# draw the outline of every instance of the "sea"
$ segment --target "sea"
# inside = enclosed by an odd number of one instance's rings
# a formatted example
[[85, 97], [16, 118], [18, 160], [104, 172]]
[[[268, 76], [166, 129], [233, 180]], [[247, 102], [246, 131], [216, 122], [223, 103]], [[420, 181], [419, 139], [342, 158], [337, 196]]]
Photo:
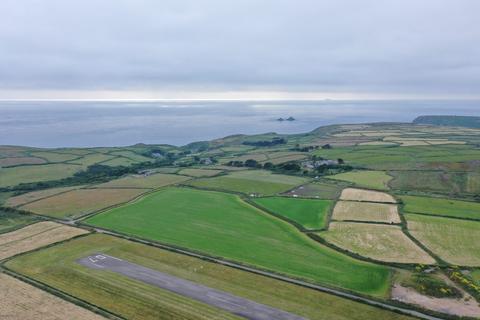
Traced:
[[[331, 124], [363, 123], [372, 122], [410, 122], [419, 115], [480, 115], [480, 100], [404, 101], [341, 101], [323, 100], [319, 101], [181, 101], [170, 102], [160, 101], [137, 102], [127, 101], [6, 101], [0, 102], [0, 145], [17, 145], [48, 148], [65, 147], [129, 146], [137, 143], [183, 145], [196, 141], [209, 140], [235, 134], [254, 134], [272, 132], [287, 134], [308, 132], [318, 127]], [[280, 121], [276, 119], [294, 117], [295, 121]]]

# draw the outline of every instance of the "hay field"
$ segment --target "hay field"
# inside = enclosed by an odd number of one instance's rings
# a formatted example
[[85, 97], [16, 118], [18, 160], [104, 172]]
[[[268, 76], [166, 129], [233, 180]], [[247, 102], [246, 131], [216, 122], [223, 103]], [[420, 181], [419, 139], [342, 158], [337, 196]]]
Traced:
[[67, 315], [69, 320], [99, 320], [104, 319], [103, 317], [59, 298], [42, 290], [21, 281], [5, 274], [0, 273], [0, 319], [6, 320], [27, 319], [56, 320], [63, 320]]
[[466, 266], [480, 266], [480, 252], [479, 248], [480, 238], [480, 222], [446, 218], [434, 217], [412, 214], [406, 214], [407, 225], [409, 230], [412, 235], [429, 249], [443, 260], [451, 264]]
[[144, 188], [153, 189], [162, 187], [167, 185], [179, 183], [183, 182], [191, 178], [185, 176], [173, 174], [165, 174], [159, 173], [146, 176], [140, 175], [132, 175], [124, 177], [101, 184], [93, 186], [95, 188]]
[[419, 247], [403, 233], [401, 227], [366, 223], [331, 222], [328, 231], [317, 233], [322, 237], [329, 242], [341, 248], [354, 253], [380, 261], [401, 263], [430, 264], [434, 264], [435, 260]]
[[443, 216], [457, 218], [464, 218], [480, 220], [480, 203], [471, 201], [463, 201], [444, 198], [438, 198], [414, 196], [400, 196], [400, 198], [404, 203], [404, 211], [412, 213], [421, 213], [425, 214]]
[[346, 188], [341, 192], [340, 200], [361, 201], [373, 202], [388, 203], [396, 203], [396, 200], [390, 195], [386, 193], [382, 192], [367, 190], [351, 188]]
[[187, 182], [187, 184], [197, 187], [238, 192], [248, 194], [272, 195], [286, 191], [296, 186], [306, 183], [308, 179], [302, 177], [290, 176], [278, 174], [272, 174], [271, 172], [260, 170], [245, 170], [233, 172], [227, 175], [217, 177], [194, 180]]
[[325, 284], [349, 289], [369, 294], [383, 296], [388, 289], [390, 270], [386, 267], [362, 262], [339, 253], [312, 240], [290, 224], [272, 216], [242, 201], [238, 196], [224, 193], [184, 188], [167, 188], [146, 196], [139, 200], [88, 218], [85, 222], [89, 224], [118, 231], [126, 234], [179, 246], [240, 262]]
[[346, 201], [338, 201], [335, 206], [333, 212], [332, 219], [343, 221], [347, 220], [358, 221], [382, 222], [387, 223], [400, 223], [401, 221], [398, 212], [397, 205], [393, 204]]
[[116, 313], [126, 318], [157, 319], [159, 314], [172, 319], [197, 320], [224, 319], [237, 319], [232, 315], [221, 313], [207, 306], [143, 283], [109, 272], [87, 269], [77, 263], [76, 260], [96, 252], [100, 252], [110, 255], [188, 280], [296, 314], [312, 320], [334, 319], [339, 320], [364, 320], [379, 319], [406, 320], [411, 318], [371, 306], [262, 276], [149, 246], [102, 234], [96, 234], [80, 238], [43, 250], [16, 258], [8, 262], [7, 266], [18, 272], [23, 273], [49, 285]]
[[328, 214], [334, 202], [330, 200], [316, 200], [280, 197], [267, 197], [265, 198], [258, 198], [254, 200], [254, 202], [270, 211], [296, 222], [307, 229], [320, 229], [326, 227]]
[[224, 171], [220, 170], [210, 169], [187, 168], [179, 171], [178, 174], [183, 175], [195, 177], [209, 177], [217, 175]]
[[63, 225], [53, 222], [39, 222], [8, 233], [0, 234], [0, 260], [13, 256], [17, 254], [33, 250], [47, 245], [65, 240], [80, 235], [88, 233], [86, 230]]
[[326, 177], [329, 179], [339, 180], [353, 183], [359, 186], [376, 189], [383, 190], [389, 189], [388, 182], [393, 178], [387, 174], [383, 171], [350, 171], [352, 172], [341, 173], [336, 175], [328, 176]]
[[5, 204], [6, 206], [13, 207], [19, 206], [24, 204], [55, 195], [64, 192], [80, 188], [83, 186], [75, 186], [73, 187], [66, 187], [54, 188], [37, 191], [30, 192], [26, 193], [16, 196], [8, 198]]
[[59, 218], [75, 218], [121, 203], [129, 201], [146, 192], [146, 189], [125, 189], [79, 189], [56, 195], [30, 203], [20, 207], [21, 209], [48, 216]]

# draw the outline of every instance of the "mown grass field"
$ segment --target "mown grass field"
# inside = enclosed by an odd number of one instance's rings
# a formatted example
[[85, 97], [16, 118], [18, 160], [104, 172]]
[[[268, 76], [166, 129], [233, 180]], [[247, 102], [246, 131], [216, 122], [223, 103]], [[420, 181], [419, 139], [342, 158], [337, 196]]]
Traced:
[[31, 212], [56, 218], [76, 218], [99, 210], [113, 205], [129, 201], [147, 191], [146, 189], [78, 189], [56, 195], [30, 203], [20, 207], [22, 210], [26, 210]]
[[480, 192], [480, 173], [476, 172], [438, 172], [426, 171], [422, 172], [416, 171], [402, 171], [398, 172], [394, 171], [391, 173], [395, 177], [391, 183], [392, 188], [401, 190], [410, 191], [414, 190], [438, 192], [455, 195], [459, 195], [467, 193], [476, 194]]
[[341, 248], [354, 253], [380, 261], [401, 263], [430, 264], [434, 264], [435, 260], [419, 247], [403, 233], [400, 227], [387, 225], [364, 223], [332, 222], [329, 226], [329, 230], [317, 233], [326, 240]]
[[413, 196], [400, 196], [400, 198], [404, 204], [404, 208], [405, 212], [418, 213], [458, 218], [476, 219], [480, 220], [480, 202], [462, 201], [450, 199]]
[[146, 188], [150, 189], [159, 188], [167, 185], [179, 183], [186, 181], [190, 179], [190, 177], [180, 175], [170, 174], [165, 174], [159, 173], [146, 176], [140, 175], [132, 175], [109, 181], [109, 182], [93, 186], [93, 187], [98, 188]]
[[405, 215], [410, 233], [430, 250], [437, 255], [443, 260], [451, 264], [467, 266], [480, 266], [480, 252], [479, 248], [480, 238], [480, 222], [446, 218], [433, 217], [422, 215], [410, 214]]
[[68, 302], [19, 280], [0, 272], [0, 319], [30, 319], [57, 320], [63, 316], [68, 315], [68, 319], [75, 320], [101, 320], [105, 318], [92, 312]]
[[39, 248], [47, 245], [65, 240], [82, 234], [89, 233], [86, 230], [72, 227], [48, 221], [44, 221], [29, 225], [23, 228], [11, 232], [0, 234], [0, 260], [25, 252]]
[[306, 183], [308, 179], [300, 177], [277, 174], [273, 174], [267, 171], [259, 170], [245, 170], [241, 171], [233, 172], [227, 175], [217, 177], [200, 179], [189, 182], [187, 184], [197, 187], [238, 192], [246, 194], [250, 194], [271, 195], [287, 191], [298, 185]]
[[383, 296], [388, 292], [390, 272], [388, 268], [358, 261], [321, 245], [312, 240], [289, 224], [273, 217], [244, 202], [237, 196], [223, 193], [182, 188], [168, 188], [146, 196], [140, 200], [89, 218], [86, 222], [93, 225], [148, 239], [185, 247], [212, 255], [222, 257], [328, 285], [340, 287], [372, 295]]
[[316, 200], [280, 197], [267, 197], [265, 198], [258, 198], [254, 200], [254, 202], [270, 211], [296, 222], [301, 225], [306, 229], [320, 229], [326, 227], [328, 215], [334, 202], [330, 200]]
[[341, 194], [342, 187], [334, 183], [312, 182], [300, 186], [293, 189], [285, 193], [285, 195], [291, 196], [295, 195], [299, 197], [309, 198], [324, 199], [335, 199]]
[[393, 178], [387, 174], [383, 171], [353, 171], [326, 177], [330, 179], [345, 181], [353, 183], [359, 186], [364, 187], [382, 190], [389, 190], [388, 182]]
[[347, 164], [355, 165], [374, 170], [416, 169], [421, 166], [424, 166], [430, 163], [438, 163], [461, 162], [480, 159], [480, 149], [473, 149], [467, 145], [439, 145], [435, 146], [431, 145], [419, 146], [398, 146], [360, 145], [359, 146], [341, 147], [330, 149], [322, 149], [314, 152], [317, 155], [329, 159], [343, 158]]
[[45, 159], [49, 162], [53, 163], [60, 162], [64, 162], [72, 160], [80, 157], [79, 155], [64, 153], [60, 153], [49, 151], [39, 151], [37, 152], [33, 152], [31, 153], [33, 156]]
[[8, 158], [0, 158], [0, 167], [6, 167], [20, 165], [35, 164], [39, 164], [46, 163], [47, 161], [43, 159], [35, 157], [10, 157]]
[[35, 216], [31, 215], [19, 214], [17, 213], [4, 211], [0, 209], [0, 234], [3, 233], [8, 232], [21, 227], [32, 223], [39, 220], [39, 218]]
[[411, 318], [377, 308], [269, 278], [202, 260], [105, 235], [96, 234], [77, 239], [33, 253], [21, 256], [6, 263], [8, 267], [42, 282], [128, 318], [158, 319], [159, 313], [170, 319], [236, 319], [234, 316], [219, 312], [206, 306], [162, 290], [110, 272], [88, 269], [76, 263], [77, 259], [99, 252], [114, 256], [214, 288], [221, 290], [302, 316], [314, 320], [360, 320], [381, 319], [404, 320]]
[[195, 177], [208, 177], [217, 175], [223, 171], [221, 170], [205, 169], [191, 168], [187, 168], [179, 171], [178, 174], [183, 175]]
[[52, 180], [56, 180], [68, 177], [81, 170], [82, 166], [71, 164], [49, 164], [47, 165], [36, 165], [16, 167], [4, 168], [0, 171], [0, 187], [14, 186], [23, 183], [46, 181]]
[[15, 196], [8, 198], [4, 205], [14, 207], [18, 206], [54, 195], [64, 192], [76, 189], [82, 186], [75, 186], [73, 187], [64, 187], [54, 188], [36, 191], [26, 193]]
[[348, 220], [355, 221], [383, 222], [386, 223], [399, 223], [401, 222], [399, 214], [398, 215], [397, 205], [393, 204], [381, 203], [357, 202], [353, 201], [338, 201], [335, 206], [333, 212], [332, 219], [344, 221]]

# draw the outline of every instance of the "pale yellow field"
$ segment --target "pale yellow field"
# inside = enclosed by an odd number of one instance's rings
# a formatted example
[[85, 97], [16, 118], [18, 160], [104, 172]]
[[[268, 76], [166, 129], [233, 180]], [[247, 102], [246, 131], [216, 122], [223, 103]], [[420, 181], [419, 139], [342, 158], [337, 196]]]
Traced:
[[390, 195], [386, 193], [382, 192], [368, 190], [352, 188], [347, 188], [342, 191], [340, 198], [341, 200], [362, 201], [378, 202], [385, 203], [396, 203], [396, 200]]
[[48, 320], [61, 320], [65, 319], [78, 320], [100, 320], [105, 318], [92, 312], [82, 308], [72, 303], [66, 301], [35, 287], [21, 281], [5, 274], [0, 273], [0, 319], [5, 320], [31, 319]]
[[47, 221], [49, 222], [41, 222], [30, 225], [18, 230], [0, 235], [0, 260], [2, 260], [20, 253], [29, 251], [54, 243], [69, 239], [76, 236], [88, 233], [86, 230], [68, 226], [53, 222]]
[[393, 204], [360, 202], [346, 201], [338, 201], [334, 209], [332, 218], [336, 220], [370, 221], [375, 222], [397, 223], [401, 222], [397, 209], [397, 205]]
[[480, 267], [480, 222], [446, 218], [434, 217], [412, 214], [406, 214], [407, 223], [408, 229], [412, 235], [435, 254], [443, 260], [451, 264], [465, 266], [471, 266]]
[[9, 206], [13, 207], [21, 205], [34, 201], [54, 195], [64, 192], [80, 188], [82, 186], [76, 186], [74, 187], [68, 187], [54, 188], [31, 192], [12, 197], [7, 200], [5, 204]]
[[386, 262], [409, 263], [434, 264], [435, 260], [419, 247], [403, 233], [400, 227], [368, 223], [342, 222], [334, 222], [329, 225], [329, 230], [324, 232], [319, 233], [320, 236], [337, 246], [354, 253], [377, 260]]
[[33, 202], [20, 207], [21, 209], [40, 214], [58, 218], [74, 218], [121, 203], [127, 202], [148, 191], [148, 189], [129, 189], [125, 188], [111, 189], [103, 189], [80, 189], [67, 192]]

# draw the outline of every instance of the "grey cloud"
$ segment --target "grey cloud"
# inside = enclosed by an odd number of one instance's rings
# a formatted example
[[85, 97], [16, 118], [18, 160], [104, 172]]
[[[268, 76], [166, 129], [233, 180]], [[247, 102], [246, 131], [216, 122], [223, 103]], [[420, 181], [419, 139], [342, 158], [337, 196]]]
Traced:
[[477, 93], [480, 82], [480, 2], [476, 0], [364, 0], [318, 1], [254, 0], [150, 0], [81, 0], [2, 0], [0, 4], [0, 89], [127, 89], [191, 88], [305, 90], [413, 93]]

